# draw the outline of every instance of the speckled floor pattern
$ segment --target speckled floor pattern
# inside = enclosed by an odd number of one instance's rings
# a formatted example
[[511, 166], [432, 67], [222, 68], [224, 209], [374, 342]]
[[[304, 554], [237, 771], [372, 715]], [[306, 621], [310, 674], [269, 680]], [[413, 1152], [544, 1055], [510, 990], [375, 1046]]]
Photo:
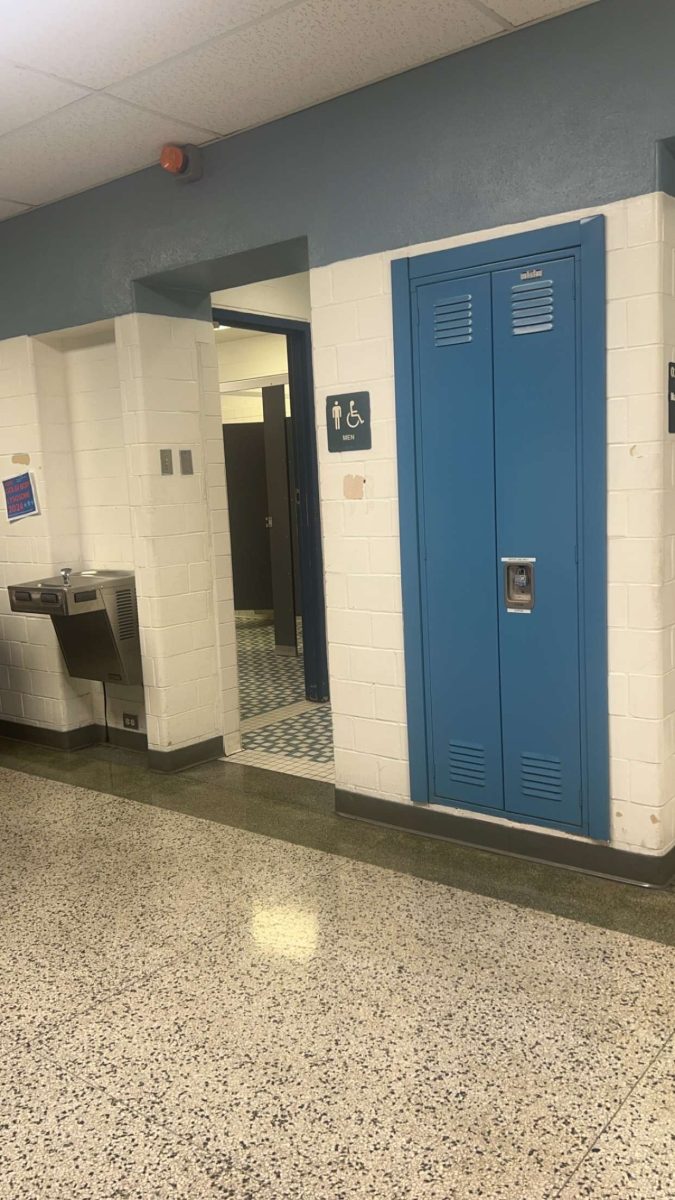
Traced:
[[203, 1200], [352, 1200], [655, 1200], [675, 1196], [675, 948], [163, 808], [0, 769], [0, 1200]]

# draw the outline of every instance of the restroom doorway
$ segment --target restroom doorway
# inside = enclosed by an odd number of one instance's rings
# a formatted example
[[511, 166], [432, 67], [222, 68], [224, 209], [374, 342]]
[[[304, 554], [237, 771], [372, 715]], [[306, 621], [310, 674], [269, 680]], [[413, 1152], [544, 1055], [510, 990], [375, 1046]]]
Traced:
[[[330, 781], [333, 777], [332, 729], [329, 705], [319, 503], [309, 322], [303, 319], [302, 287], [307, 288], [306, 276], [237, 288], [213, 294], [213, 318], [218, 360], [232, 558], [242, 749], [236, 761]], [[262, 305], [297, 313], [290, 316], [261, 310]]]

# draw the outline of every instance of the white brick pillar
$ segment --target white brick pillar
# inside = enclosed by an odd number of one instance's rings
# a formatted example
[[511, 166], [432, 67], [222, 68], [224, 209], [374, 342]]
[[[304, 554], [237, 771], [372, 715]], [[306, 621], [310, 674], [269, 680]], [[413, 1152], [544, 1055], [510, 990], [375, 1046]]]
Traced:
[[608, 386], [609, 682], [612, 807], [612, 843], [651, 854], [666, 851], [675, 839], [675, 657], [675, 563], [672, 508], [675, 476], [672, 437], [667, 431], [665, 391], [668, 359], [673, 357], [675, 342], [673, 261], [675, 205], [670, 198], [657, 194], [628, 200], [622, 210], [623, 222], [614, 221], [607, 257], [608, 331]]
[[[397, 502], [396, 435], [393, 365], [393, 342], [389, 266], [382, 255], [373, 255], [310, 271], [314, 369], [331, 701], [333, 718], [336, 787], [409, 802], [400, 555]], [[372, 450], [344, 455], [327, 452], [325, 402], [331, 392], [369, 391], [372, 417]]]
[[[216, 368], [213, 329], [209, 322], [134, 313], [116, 320], [125, 444], [141, 634], [148, 742], [154, 766], [163, 766], [160, 755], [191, 748], [184, 761], [215, 756], [224, 733], [232, 734], [232, 707], [238, 713], [234, 636], [231, 573], [220, 414], [214, 412], [211, 372]], [[174, 474], [161, 474], [160, 450], [171, 450]], [[193, 474], [181, 474], [180, 450], [192, 452]], [[224, 699], [230, 710], [224, 718]]]
[[[212, 325], [208, 323], [201, 331], [205, 339], [198, 342], [198, 359], [201, 429], [204, 447], [206, 497], [210, 522], [210, 543], [212, 554], [220, 679], [219, 683], [222, 707], [223, 735], [225, 753], [229, 755], [241, 750], [239, 695], [232, 562], [224, 453], [223, 429], [217, 353]], [[177, 325], [190, 327], [186, 331], [189, 336], [193, 324], [205, 325], [191, 321], [181, 321]], [[174, 336], [181, 336], [180, 327]]]

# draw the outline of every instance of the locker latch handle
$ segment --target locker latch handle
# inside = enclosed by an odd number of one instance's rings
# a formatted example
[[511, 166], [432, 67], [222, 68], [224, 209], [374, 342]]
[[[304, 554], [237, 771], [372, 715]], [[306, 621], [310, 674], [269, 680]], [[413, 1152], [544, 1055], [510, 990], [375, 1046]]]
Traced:
[[534, 607], [535, 597], [535, 567], [536, 559], [532, 557], [502, 557], [501, 561], [504, 568], [504, 599], [507, 612], [512, 613], [531, 613]]

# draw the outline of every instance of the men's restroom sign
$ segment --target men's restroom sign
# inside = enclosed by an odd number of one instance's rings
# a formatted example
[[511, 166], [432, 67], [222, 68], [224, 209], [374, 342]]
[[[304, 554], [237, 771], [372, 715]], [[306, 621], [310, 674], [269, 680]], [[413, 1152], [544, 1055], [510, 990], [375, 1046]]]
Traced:
[[368, 450], [372, 447], [370, 404], [370, 396], [368, 392], [354, 393], [328, 396], [326, 400], [326, 410], [328, 441], [328, 451], [333, 452]]
[[3, 485], [7, 515], [10, 522], [32, 515], [38, 514], [39, 510], [34, 482], [30, 473], [26, 472], [3, 480]]

